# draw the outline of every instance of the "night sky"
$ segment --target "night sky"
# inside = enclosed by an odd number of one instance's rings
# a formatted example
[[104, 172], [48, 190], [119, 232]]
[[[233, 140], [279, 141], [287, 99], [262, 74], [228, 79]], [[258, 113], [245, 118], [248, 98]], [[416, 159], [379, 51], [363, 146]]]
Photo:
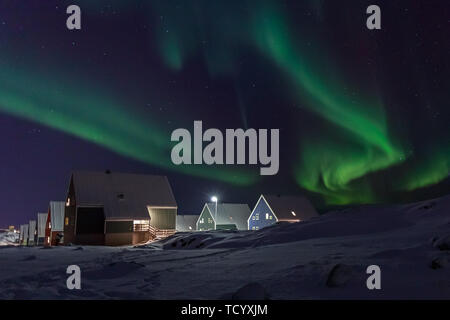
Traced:
[[[413, 201], [441, 196], [450, 192], [449, 172], [450, 160], [450, 4], [448, 0], [378, 1], [295, 0], [290, 1], [248, 0], [104, 1], [0, 0], [0, 226], [24, 223], [46, 209], [50, 200], [64, 200], [72, 170], [103, 170], [168, 175], [182, 214], [199, 213], [204, 202], [216, 193], [223, 202], [246, 202], [252, 208], [261, 193], [307, 194], [321, 211], [335, 206]], [[202, 120], [204, 128], [251, 128], [280, 129], [280, 170], [277, 176], [259, 176], [259, 166], [173, 166], [170, 159], [170, 133], [179, 127], [193, 131], [193, 120]], [[72, 4], [80, 5], [82, 12], [82, 31], [69, 31], [66, 27], [66, 8]], [[382, 30], [371, 31], [366, 28], [366, 7], [377, 3], [382, 9]]]

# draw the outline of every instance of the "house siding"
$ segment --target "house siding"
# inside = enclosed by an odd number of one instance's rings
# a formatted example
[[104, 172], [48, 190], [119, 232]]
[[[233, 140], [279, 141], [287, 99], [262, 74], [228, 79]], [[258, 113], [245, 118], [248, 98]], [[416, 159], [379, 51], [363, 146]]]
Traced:
[[202, 211], [197, 223], [197, 230], [199, 231], [203, 231], [214, 230], [215, 228], [215, 224], [212, 216], [207, 207], [205, 206]]
[[75, 235], [75, 239], [74, 244], [89, 245], [104, 245], [105, 241], [105, 235], [104, 231], [105, 227], [105, 218], [104, 214], [103, 207], [78, 207], [76, 210]]
[[277, 221], [276, 217], [273, 214], [269, 207], [264, 198], [261, 198], [251, 214], [248, 222], [249, 230], [258, 230], [276, 223]]
[[106, 233], [132, 233], [133, 231], [133, 222], [132, 220], [130, 221], [106, 221], [105, 226]]
[[76, 206], [72, 205], [65, 208], [65, 212], [64, 231], [64, 244], [67, 244], [74, 243], [75, 239], [75, 232], [76, 210]]
[[177, 208], [153, 208], [149, 207], [148, 209], [150, 217], [150, 226], [160, 230], [176, 230], [176, 222]]

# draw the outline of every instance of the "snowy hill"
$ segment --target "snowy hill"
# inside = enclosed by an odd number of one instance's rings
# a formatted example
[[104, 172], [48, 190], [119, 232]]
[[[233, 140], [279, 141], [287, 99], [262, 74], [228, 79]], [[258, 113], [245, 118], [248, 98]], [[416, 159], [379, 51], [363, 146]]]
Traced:
[[13, 245], [17, 245], [18, 243], [19, 234], [13, 232], [0, 230], [0, 246], [6, 246]]
[[[0, 249], [0, 259], [2, 266], [0, 273], [0, 298], [15, 299], [59, 299], [76, 298], [103, 299], [119, 298], [126, 299], [256, 299], [260, 298], [285, 299], [450, 299], [450, 196], [409, 205], [377, 206], [368, 206], [329, 213], [308, 222], [293, 224], [279, 224], [259, 231], [231, 232], [203, 232], [179, 233], [166, 240], [142, 246], [114, 248], [102, 247], [58, 247], [49, 249], [20, 247]], [[82, 271], [82, 291], [71, 291], [66, 288], [66, 267], [72, 264], [79, 265]], [[381, 290], [368, 290], [366, 286], [367, 275], [366, 270], [369, 265], [378, 265], [381, 269]]]

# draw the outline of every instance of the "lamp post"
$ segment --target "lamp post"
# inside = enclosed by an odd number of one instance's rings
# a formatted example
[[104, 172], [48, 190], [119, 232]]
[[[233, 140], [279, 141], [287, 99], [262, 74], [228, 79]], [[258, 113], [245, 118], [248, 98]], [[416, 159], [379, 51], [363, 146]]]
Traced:
[[214, 218], [216, 221], [217, 217], [217, 210], [218, 198], [215, 196], [214, 195], [211, 199], [211, 201], [215, 203], [215, 216]]

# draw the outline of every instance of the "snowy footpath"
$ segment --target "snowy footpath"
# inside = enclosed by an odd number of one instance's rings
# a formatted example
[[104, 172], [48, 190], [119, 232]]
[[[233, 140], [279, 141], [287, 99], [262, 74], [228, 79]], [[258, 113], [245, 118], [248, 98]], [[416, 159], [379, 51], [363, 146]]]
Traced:
[[[49, 249], [6, 246], [0, 247], [0, 299], [450, 299], [450, 196], [409, 205], [387, 206], [367, 206], [326, 214], [309, 222], [293, 224], [280, 224], [259, 231], [179, 233], [163, 241], [138, 247], [54, 247]], [[78, 265], [81, 270], [81, 290], [68, 290], [66, 284], [68, 265]], [[378, 265], [381, 269], [381, 290], [368, 290], [366, 268], [371, 265]]]

